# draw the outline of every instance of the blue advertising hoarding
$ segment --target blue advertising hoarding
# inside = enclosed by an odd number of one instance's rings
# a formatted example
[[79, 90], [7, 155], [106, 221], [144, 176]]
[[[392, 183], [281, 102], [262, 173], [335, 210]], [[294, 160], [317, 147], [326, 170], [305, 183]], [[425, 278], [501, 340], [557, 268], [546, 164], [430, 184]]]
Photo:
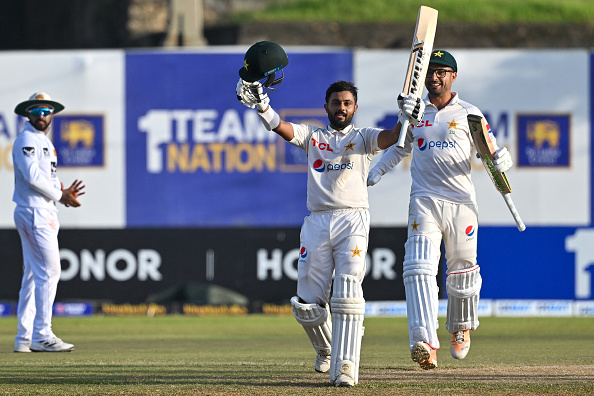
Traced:
[[[128, 52], [126, 56], [126, 200], [128, 227], [167, 227], [258, 226], [300, 225], [306, 213], [306, 169], [302, 166], [303, 159], [273, 132], [266, 131], [254, 110], [246, 108], [236, 99], [235, 86], [239, 78], [238, 70], [244, 64], [241, 54], [224, 54]], [[306, 120], [324, 123], [323, 103], [326, 89], [334, 80], [352, 80], [352, 53], [347, 50], [327, 53], [288, 53], [290, 63], [284, 70], [284, 82], [271, 96], [271, 105], [282, 115], [295, 122]]]

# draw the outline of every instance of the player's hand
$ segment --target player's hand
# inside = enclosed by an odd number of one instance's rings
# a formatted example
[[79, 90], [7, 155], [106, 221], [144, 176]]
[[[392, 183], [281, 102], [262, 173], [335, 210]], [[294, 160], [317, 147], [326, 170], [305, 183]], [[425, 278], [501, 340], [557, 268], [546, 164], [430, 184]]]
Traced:
[[420, 98], [416, 97], [412, 95], [405, 95], [404, 93], [400, 93], [397, 99], [398, 106], [403, 115], [407, 117], [412, 125], [418, 126], [422, 119], [424, 115], [425, 105], [424, 101]]
[[257, 100], [257, 107], [260, 112], [263, 112], [267, 110], [269, 106], [270, 100], [267, 94], [263, 92], [263, 88], [260, 82], [257, 82], [257, 85], [252, 87], [252, 91], [253, 90], [255, 89], [255, 93]]
[[244, 81], [240, 78], [236, 86], [236, 91], [237, 99], [244, 105], [249, 108], [256, 108], [256, 102], [255, 98], [249, 89], [248, 83]]
[[239, 101], [247, 107], [252, 108], [257, 107], [259, 111], [264, 112], [268, 108], [270, 100], [267, 94], [263, 92], [262, 84], [258, 81], [250, 83], [240, 79], [239, 80], [236, 87], [236, 94]]
[[493, 163], [496, 171], [503, 173], [512, 167], [513, 163], [511, 156], [507, 149], [504, 147], [498, 149], [495, 153], [493, 159], [494, 157]]
[[373, 186], [376, 184], [380, 181], [382, 176], [377, 172], [372, 170], [371, 170], [368, 175], [367, 182], [367, 186]]
[[82, 180], [75, 180], [69, 188], [65, 189], [63, 183], [61, 183], [62, 196], [59, 202], [63, 204], [67, 207], [78, 207], [82, 205], [77, 198], [85, 194], [83, 190], [86, 186], [82, 184]]

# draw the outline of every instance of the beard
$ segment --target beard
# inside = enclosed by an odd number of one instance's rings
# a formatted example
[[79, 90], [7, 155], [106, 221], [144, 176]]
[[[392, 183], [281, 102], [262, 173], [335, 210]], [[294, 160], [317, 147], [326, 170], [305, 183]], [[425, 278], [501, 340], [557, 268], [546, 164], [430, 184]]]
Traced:
[[[335, 129], [336, 130], [341, 130], [350, 125], [354, 114], [349, 115], [348, 113], [336, 112], [338, 113], [332, 114], [328, 112], [328, 117], [331, 127]], [[336, 118], [338, 114], [342, 114], [346, 118], [342, 119], [344, 120]]]
[[51, 120], [42, 120], [39, 118], [30, 121], [34, 128], [40, 131], [45, 132], [49, 127], [51, 123]]

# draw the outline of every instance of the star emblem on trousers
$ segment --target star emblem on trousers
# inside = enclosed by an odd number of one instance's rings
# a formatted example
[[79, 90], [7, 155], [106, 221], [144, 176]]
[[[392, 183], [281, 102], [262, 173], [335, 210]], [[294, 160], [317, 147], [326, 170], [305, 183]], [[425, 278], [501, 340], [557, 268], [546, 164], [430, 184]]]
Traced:
[[356, 245], [355, 249], [349, 250], [353, 253], [352, 257], [359, 256], [357, 257], [361, 257], [360, 254], [363, 251], [359, 249], [358, 250], [358, 245]]

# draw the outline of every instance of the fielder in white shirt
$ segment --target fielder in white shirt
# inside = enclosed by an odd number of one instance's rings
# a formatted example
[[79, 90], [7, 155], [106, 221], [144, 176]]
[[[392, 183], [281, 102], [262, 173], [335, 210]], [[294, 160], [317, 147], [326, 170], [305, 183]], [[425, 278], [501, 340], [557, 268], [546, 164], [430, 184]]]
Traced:
[[[467, 355], [470, 345], [470, 331], [478, 328], [478, 302], [482, 281], [477, 260], [478, 211], [474, 187], [471, 178], [471, 152], [473, 145], [467, 121], [468, 114], [483, 115], [478, 108], [460, 99], [457, 93], [450, 90], [457, 77], [457, 64], [453, 56], [446, 51], [437, 50], [432, 53], [425, 83], [428, 93], [421, 105], [421, 119], [411, 121], [412, 126], [407, 130], [404, 148], [390, 147], [370, 172], [367, 184], [371, 186], [379, 182], [382, 176], [394, 167], [405, 157], [413, 153], [411, 168], [412, 181], [408, 219], [408, 237], [405, 247], [403, 274], [406, 296], [411, 356], [424, 370], [437, 367], [436, 350], [441, 347], [437, 336], [438, 320], [438, 289], [436, 280], [442, 239], [445, 245], [447, 268], [446, 286], [448, 297], [446, 329], [452, 334], [450, 352], [455, 359], [462, 359]], [[512, 166], [511, 157], [506, 148], [496, 147], [495, 166], [502, 173]], [[496, 145], [495, 137], [491, 134], [491, 138]]]
[[[349, 387], [358, 383], [359, 362], [365, 305], [361, 284], [365, 273], [365, 260], [368, 244], [369, 227], [368, 196], [366, 182], [372, 156], [396, 143], [399, 135], [400, 123], [389, 131], [372, 128], [357, 128], [350, 123], [357, 110], [357, 89], [351, 82], [339, 81], [330, 85], [326, 92], [324, 108], [328, 116], [329, 124], [325, 127], [290, 123], [280, 119], [279, 115], [270, 107], [268, 95], [262, 92], [274, 78], [268, 79], [263, 85], [259, 80], [286, 65], [288, 61], [281, 47], [271, 42], [260, 42], [251, 47], [245, 55], [245, 66], [241, 70], [236, 92], [239, 100], [248, 107], [257, 108], [258, 114], [266, 128], [275, 132], [288, 142], [304, 150], [308, 160], [307, 207], [312, 213], [305, 218], [301, 231], [298, 270], [297, 295], [291, 299], [294, 316], [303, 327], [316, 351], [315, 370], [322, 373], [329, 372], [331, 385]], [[417, 104], [407, 100], [406, 114], [412, 114]]]
[[63, 110], [64, 106], [58, 102], [53, 101], [47, 93], [35, 93], [29, 99], [17, 105], [15, 110], [17, 114], [28, 118], [24, 129], [15, 140], [12, 151], [15, 179], [15, 188], [12, 200], [16, 203], [14, 220], [21, 239], [24, 263], [22, 281], [17, 308], [18, 330], [15, 340], [14, 352], [61, 352], [74, 350], [74, 345], [64, 342], [53, 334], [51, 324], [52, 310], [61, 270], [58, 242], [59, 224], [56, 203], [59, 202], [68, 207], [77, 207], [81, 205], [77, 198], [84, 194], [82, 181], [76, 180], [68, 189], [64, 189], [57, 176], [57, 155], [54, 147], [47, 135], [50, 130], [53, 115]]

